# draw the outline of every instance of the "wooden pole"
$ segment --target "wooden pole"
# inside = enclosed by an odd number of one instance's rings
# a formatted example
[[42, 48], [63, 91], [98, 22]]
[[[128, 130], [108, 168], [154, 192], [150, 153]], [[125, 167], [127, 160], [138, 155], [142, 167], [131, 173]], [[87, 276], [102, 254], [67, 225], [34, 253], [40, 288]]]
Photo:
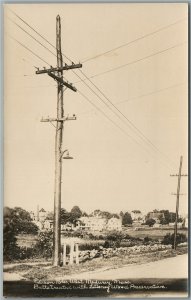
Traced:
[[76, 242], [75, 247], [76, 261], [77, 266], [79, 263], [79, 244], [77, 243]]
[[177, 242], [177, 228], [178, 218], [179, 204], [180, 188], [181, 174], [182, 164], [183, 158], [181, 155], [180, 159], [180, 163], [179, 170], [178, 178], [177, 193], [176, 208], [176, 216], [175, 220], [174, 235], [174, 250], [176, 250]]
[[66, 265], [66, 243], [64, 243], [63, 246], [63, 266]]
[[[55, 144], [55, 176], [54, 199], [54, 223], [53, 246], [53, 266], [60, 266], [61, 242], [61, 224], [60, 220], [61, 200], [61, 190], [62, 168], [62, 143], [63, 121], [57, 121], [56, 131]], [[61, 27], [60, 16], [58, 15], [56, 19], [56, 38], [57, 60], [57, 67], [62, 69], [63, 65], [61, 49]], [[64, 115], [63, 102], [63, 87], [61, 83], [57, 81], [57, 120], [63, 119]], [[58, 71], [58, 75], [61, 79], [63, 71]]]
[[72, 241], [70, 245], [70, 265], [74, 264], [73, 263], [74, 257], [74, 242]]

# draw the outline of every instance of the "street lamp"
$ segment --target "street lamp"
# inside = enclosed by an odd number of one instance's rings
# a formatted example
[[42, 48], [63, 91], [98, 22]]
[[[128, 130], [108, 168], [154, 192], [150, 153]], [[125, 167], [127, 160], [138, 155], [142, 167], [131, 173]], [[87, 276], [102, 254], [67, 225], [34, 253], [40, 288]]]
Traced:
[[[69, 155], [69, 151], [67, 149], [63, 151], [61, 155], [60, 159], [73, 159], [73, 157]], [[65, 155], [64, 156], [64, 154], [65, 154]]]

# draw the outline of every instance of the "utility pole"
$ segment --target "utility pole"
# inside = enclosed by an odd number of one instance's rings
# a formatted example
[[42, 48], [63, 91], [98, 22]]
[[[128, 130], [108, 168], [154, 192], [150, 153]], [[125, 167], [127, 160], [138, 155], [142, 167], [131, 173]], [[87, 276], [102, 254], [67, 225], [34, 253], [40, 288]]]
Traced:
[[177, 227], [179, 211], [179, 198], [181, 194], [180, 193], [180, 187], [181, 177], [184, 176], [188, 176], [185, 174], [181, 174], [183, 158], [183, 156], [180, 157], [179, 173], [177, 174], [171, 175], [169, 176], [174, 176], [178, 177], [177, 192], [178, 193], [173, 193], [171, 194], [176, 195], [176, 214], [175, 218], [174, 233], [174, 242], [173, 249], [176, 250], [177, 242]]
[[54, 216], [53, 239], [53, 266], [60, 266], [61, 252], [61, 222], [60, 218], [61, 204], [61, 193], [62, 171], [62, 160], [64, 152], [62, 148], [62, 142], [63, 134], [64, 122], [70, 120], [76, 120], [76, 116], [74, 115], [71, 117], [64, 117], [63, 89], [63, 85], [75, 92], [77, 91], [75, 87], [71, 84], [63, 80], [63, 71], [82, 67], [81, 63], [76, 65], [73, 62], [71, 66], [65, 64], [64, 66], [63, 63], [61, 48], [61, 22], [59, 14], [56, 18], [56, 41], [57, 63], [57, 68], [50, 67], [49, 69], [37, 70], [35, 74], [46, 74], [53, 78], [53, 79], [57, 81], [57, 118], [48, 118], [40, 120], [43, 122], [51, 122], [56, 121], [55, 151], [55, 171], [54, 194]]

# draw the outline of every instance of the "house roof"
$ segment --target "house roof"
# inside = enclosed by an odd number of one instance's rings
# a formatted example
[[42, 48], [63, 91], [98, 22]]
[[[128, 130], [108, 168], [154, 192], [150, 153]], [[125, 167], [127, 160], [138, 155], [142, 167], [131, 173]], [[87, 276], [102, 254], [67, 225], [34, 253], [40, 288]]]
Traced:
[[38, 212], [47, 212], [43, 209], [45, 208], [40, 208], [42, 209]]

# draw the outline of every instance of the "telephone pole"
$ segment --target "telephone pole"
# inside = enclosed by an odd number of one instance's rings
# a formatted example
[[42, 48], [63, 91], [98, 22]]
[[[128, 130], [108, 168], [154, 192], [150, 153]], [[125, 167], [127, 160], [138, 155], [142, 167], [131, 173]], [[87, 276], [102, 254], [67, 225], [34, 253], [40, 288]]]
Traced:
[[176, 194], [174, 192], [173, 195], [176, 195], [176, 212], [175, 218], [174, 233], [174, 242], [173, 249], [176, 250], [177, 242], [177, 227], [179, 211], [179, 198], [181, 194], [180, 193], [180, 187], [181, 177], [184, 176], [188, 176], [185, 174], [181, 174], [183, 158], [183, 156], [181, 156], [180, 159], [179, 172], [178, 174], [170, 175], [171, 176], [176, 176], [178, 177], [177, 192]]
[[53, 239], [53, 266], [60, 266], [61, 242], [61, 221], [60, 217], [61, 205], [61, 193], [62, 171], [62, 160], [64, 152], [62, 148], [63, 130], [64, 126], [64, 122], [70, 120], [76, 120], [76, 116], [74, 115], [71, 117], [64, 117], [63, 87], [64, 86], [76, 92], [76, 88], [71, 84], [63, 80], [63, 71], [82, 67], [81, 63], [76, 65], [73, 62], [71, 66], [65, 64], [63, 65], [62, 53], [61, 48], [61, 22], [59, 14], [56, 18], [56, 41], [57, 63], [57, 68], [50, 67], [49, 69], [37, 70], [35, 74], [46, 74], [52, 78], [57, 81], [57, 118], [52, 118], [42, 119], [41, 122], [56, 122], [55, 150], [55, 171], [54, 194], [54, 216]]

